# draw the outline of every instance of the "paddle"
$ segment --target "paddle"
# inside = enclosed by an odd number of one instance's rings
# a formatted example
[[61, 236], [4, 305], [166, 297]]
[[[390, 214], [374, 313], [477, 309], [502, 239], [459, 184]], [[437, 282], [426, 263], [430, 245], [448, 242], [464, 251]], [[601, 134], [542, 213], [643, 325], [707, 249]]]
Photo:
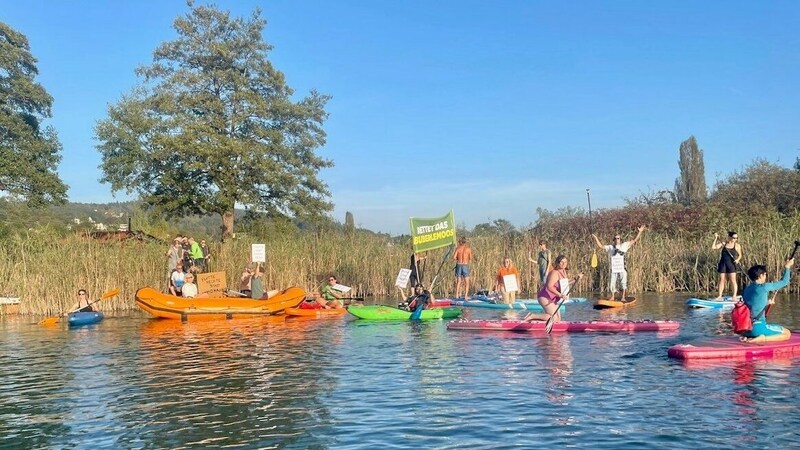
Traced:
[[[787, 259], [793, 259], [795, 256], [797, 252], [798, 248], [800, 248], [800, 240], [796, 240], [794, 243], [794, 247], [791, 253]], [[774, 303], [770, 303], [768, 303], [764, 312], [764, 317], [766, 317], [769, 313]], [[775, 296], [777, 295], [777, 291], [776, 294], [773, 295], [772, 300], [774, 302]]]
[[[590, 191], [587, 187], [586, 191], [589, 210], [589, 222], [590, 234], [593, 234], [593, 225], [592, 221], [591, 208]], [[596, 250], [593, 245], [593, 253], [591, 259], [591, 267], [596, 268], [598, 264], [598, 259], [596, 254]]]
[[[432, 293], [435, 283], [438, 278], [442, 268], [449, 258], [453, 250], [454, 246], [452, 243], [448, 248], [448, 250], [445, 254], [433, 280], [428, 291], [430, 293]], [[425, 302], [418, 302], [414, 311], [410, 316], [410, 320], [419, 320], [421, 316], [423, 310], [425, 306]]]
[[565, 289], [566, 292], [562, 294], [562, 297], [556, 305], [556, 310], [550, 316], [547, 320], [545, 326], [545, 330], [546, 334], [550, 334], [552, 330], [553, 326], [555, 322], [555, 316], [558, 314], [561, 307], [565, 301], [571, 290], [573, 285], [569, 285], [567, 289]]
[[[62, 317], [74, 312], [78, 310], [67, 311], [60, 316], [50, 317], [44, 319], [37, 324], [41, 325], [52, 325], [58, 323]], [[87, 306], [90, 306], [99, 302], [102, 300], [118, 295], [120, 291], [119, 289], [114, 289], [104, 293], [100, 298], [88, 304]], [[84, 307], [78, 308], [80, 309]]]

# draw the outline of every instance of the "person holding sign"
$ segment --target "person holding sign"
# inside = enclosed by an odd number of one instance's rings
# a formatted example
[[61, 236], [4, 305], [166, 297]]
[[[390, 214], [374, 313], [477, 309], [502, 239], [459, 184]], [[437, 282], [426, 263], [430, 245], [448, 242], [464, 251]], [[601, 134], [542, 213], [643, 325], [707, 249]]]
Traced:
[[545, 282], [541, 288], [537, 293], [537, 300], [544, 310], [546, 314], [528, 314], [524, 320], [546, 320], [550, 317], [555, 315], [554, 321], [558, 322], [560, 319], [560, 314], [558, 311], [558, 304], [559, 300], [568, 298], [573, 286], [583, 277], [583, 273], [579, 273], [574, 279], [570, 280], [567, 275], [568, 267], [568, 260], [565, 255], [558, 255], [555, 260], [553, 269], [546, 276]]
[[321, 290], [321, 296], [316, 299], [317, 303], [321, 305], [323, 308], [330, 309], [338, 309], [343, 307], [343, 303], [340, 299], [344, 297], [344, 293], [339, 289], [340, 285], [338, 285], [337, 278], [333, 275], [328, 276], [328, 282]]
[[622, 242], [619, 234], [615, 235], [613, 244], [607, 245], [602, 244], [599, 239], [595, 234], [591, 235], [594, 239], [597, 246], [608, 253], [610, 259], [611, 273], [609, 286], [610, 290], [610, 300], [614, 300], [617, 289], [618, 282], [622, 285], [622, 291], [620, 301], [625, 301], [627, 288], [627, 274], [624, 257], [631, 247], [639, 241], [646, 226], [641, 225], [636, 236], [633, 240]]
[[513, 303], [516, 298], [516, 293], [519, 289], [519, 273], [518, 271], [509, 257], [505, 257], [503, 261], [503, 266], [498, 269], [494, 291], [498, 291], [502, 294], [504, 303], [509, 304]]

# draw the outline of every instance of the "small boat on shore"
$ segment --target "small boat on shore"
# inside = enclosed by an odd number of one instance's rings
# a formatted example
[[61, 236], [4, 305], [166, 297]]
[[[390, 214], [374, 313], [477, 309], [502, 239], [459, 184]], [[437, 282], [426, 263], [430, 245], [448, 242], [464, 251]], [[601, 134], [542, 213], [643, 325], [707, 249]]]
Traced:
[[161, 318], [183, 320], [201, 320], [230, 319], [282, 313], [287, 308], [298, 306], [306, 298], [306, 292], [298, 287], [290, 287], [266, 300], [235, 297], [193, 298], [185, 298], [163, 293], [149, 287], [137, 290], [135, 297], [137, 306], [155, 316]]

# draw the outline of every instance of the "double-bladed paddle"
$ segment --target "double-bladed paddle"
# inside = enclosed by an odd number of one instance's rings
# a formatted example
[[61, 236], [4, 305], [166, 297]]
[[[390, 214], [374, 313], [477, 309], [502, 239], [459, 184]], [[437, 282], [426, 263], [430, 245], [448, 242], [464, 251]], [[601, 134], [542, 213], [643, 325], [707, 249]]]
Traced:
[[[82, 307], [77, 310], [68, 311], [59, 316], [50, 317], [46, 318], [39, 322], [39, 325], [52, 325], [58, 323], [62, 317], [79, 310], [84, 307]], [[100, 298], [91, 302], [87, 306], [93, 305], [105, 299], [118, 295], [121, 291], [118, 289], [114, 289], [104, 293]]]

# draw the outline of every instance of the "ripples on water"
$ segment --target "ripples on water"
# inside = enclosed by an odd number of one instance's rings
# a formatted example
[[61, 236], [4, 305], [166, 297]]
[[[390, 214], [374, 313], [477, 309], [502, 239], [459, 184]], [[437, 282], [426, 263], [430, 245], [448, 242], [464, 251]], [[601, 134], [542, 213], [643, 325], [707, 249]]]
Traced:
[[[271, 318], [191, 323], [150, 319], [138, 314], [108, 318], [99, 325], [72, 330], [40, 327], [30, 318], [7, 318], [0, 323], [0, 378], [0, 447], [25, 448], [527, 448], [566, 446], [589, 448], [796, 447], [800, 444], [798, 403], [800, 359], [688, 366], [666, 358], [668, 346], [702, 336], [728, 333], [727, 316], [715, 311], [686, 311], [680, 298], [652, 297], [622, 312], [593, 311], [590, 304], [569, 306], [568, 319], [677, 318], [683, 322], [680, 333], [592, 334], [553, 335], [446, 331], [445, 322], [381, 323], [357, 321], [344, 317], [321, 320]], [[776, 322], [800, 329], [794, 298], [773, 313]], [[469, 310], [467, 315], [480, 318], [499, 317], [500, 312]]]

